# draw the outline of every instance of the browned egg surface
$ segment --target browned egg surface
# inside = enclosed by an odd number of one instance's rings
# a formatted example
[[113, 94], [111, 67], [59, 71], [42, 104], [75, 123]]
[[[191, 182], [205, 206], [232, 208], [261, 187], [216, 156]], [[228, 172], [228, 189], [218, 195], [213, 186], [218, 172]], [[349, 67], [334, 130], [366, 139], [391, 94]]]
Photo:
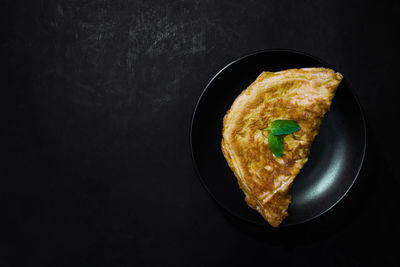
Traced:
[[[223, 129], [222, 150], [229, 165], [236, 177], [241, 188], [245, 194], [245, 199], [248, 205], [259, 212], [270, 225], [277, 227], [288, 215], [287, 210], [291, 200], [290, 189], [295, 177], [307, 161], [311, 145], [318, 132], [324, 115], [329, 109], [337, 87], [343, 78], [341, 74], [326, 68], [306, 68], [302, 69], [291, 69], [278, 72], [262, 72], [251, 85], [238, 96], [224, 118]], [[269, 147], [268, 140], [260, 130], [267, 127], [275, 120], [292, 120], [300, 124], [301, 130], [284, 137], [282, 157], [278, 158], [274, 156]]]

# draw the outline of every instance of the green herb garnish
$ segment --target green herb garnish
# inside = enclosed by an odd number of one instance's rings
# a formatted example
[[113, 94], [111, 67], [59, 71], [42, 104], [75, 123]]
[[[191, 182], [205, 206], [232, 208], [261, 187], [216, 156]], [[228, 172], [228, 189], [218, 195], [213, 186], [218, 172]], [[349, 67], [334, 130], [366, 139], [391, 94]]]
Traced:
[[276, 120], [272, 122], [270, 127], [271, 131], [274, 135], [285, 135], [290, 134], [299, 130], [301, 128], [300, 127], [295, 121], [289, 120]]
[[270, 133], [266, 137], [268, 138], [268, 142], [271, 150], [274, 155], [279, 158], [282, 155], [283, 151], [283, 135], [291, 134], [299, 130], [300, 126], [295, 122], [291, 120], [276, 120], [271, 123], [270, 127], [261, 130], [264, 136], [266, 131], [270, 129]]
[[269, 133], [268, 136], [268, 142], [271, 150], [276, 157], [281, 157], [281, 156], [283, 152], [283, 137], [278, 135], [275, 135], [271, 133]]

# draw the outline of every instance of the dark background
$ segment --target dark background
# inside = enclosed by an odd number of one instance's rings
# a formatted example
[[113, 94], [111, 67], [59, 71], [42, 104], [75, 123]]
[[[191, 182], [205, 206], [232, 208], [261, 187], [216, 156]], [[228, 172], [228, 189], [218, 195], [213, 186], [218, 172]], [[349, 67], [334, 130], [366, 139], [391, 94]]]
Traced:
[[[1, 1], [1, 108], [5, 108], [2, 129], [3, 137], [0, 186], [0, 266], [134, 266], [153, 265], [176, 266], [248, 266], [257, 264], [287, 266], [358, 266], [365, 265], [394, 266], [399, 264], [398, 241], [400, 237], [399, 214], [399, 174], [394, 172], [398, 164], [398, 136], [395, 126], [398, 121], [399, 42], [395, 37], [399, 34], [399, 1], [124, 1], [76, 0], [72, 1]], [[199, 96], [211, 77], [230, 61], [256, 50], [272, 48], [289, 48], [311, 53], [335, 66], [352, 84], [365, 112], [368, 126], [367, 155], [363, 170], [351, 191], [335, 208], [317, 219], [299, 226], [276, 229], [255, 226], [239, 221], [219, 208], [200, 184], [192, 165], [189, 143], [189, 131], [192, 112]]]

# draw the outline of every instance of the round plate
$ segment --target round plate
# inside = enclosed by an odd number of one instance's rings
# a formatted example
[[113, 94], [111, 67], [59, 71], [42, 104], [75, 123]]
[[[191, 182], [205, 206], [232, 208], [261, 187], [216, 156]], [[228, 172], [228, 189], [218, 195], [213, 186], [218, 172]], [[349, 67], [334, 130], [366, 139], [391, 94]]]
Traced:
[[[267, 224], [259, 214], [245, 203], [243, 193], [239, 188], [235, 177], [222, 154], [221, 147], [223, 118], [237, 96], [253, 82], [262, 71], [279, 71], [292, 68], [319, 67], [327, 67], [339, 71], [315, 57], [299, 52], [287, 50], [274, 50], [257, 52], [236, 60], [224, 67], [209, 83], [199, 99], [193, 114], [191, 129], [191, 144], [193, 161], [202, 182], [208, 191], [221, 206], [234, 215], [244, 220], [258, 224]], [[301, 223], [317, 217], [333, 207], [348, 191], [356, 179], [363, 162], [366, 146], [366, 130], [364, 117], [358, 101], [352, 92], [345, 77], [338, 88], [330, 110], [325, 116], [321, 126], [320, 131], [313, 143], [308, 161], [295, 180], [291, 190], [292, 202], [288, 209], [289, 215], [281, 225], [291, 225]]]

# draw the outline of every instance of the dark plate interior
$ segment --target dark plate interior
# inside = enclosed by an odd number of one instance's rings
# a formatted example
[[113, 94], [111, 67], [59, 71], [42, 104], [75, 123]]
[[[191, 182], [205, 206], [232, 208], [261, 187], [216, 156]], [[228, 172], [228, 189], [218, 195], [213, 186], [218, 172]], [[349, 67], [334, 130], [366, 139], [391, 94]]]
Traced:
[[[259, 214], [246, 205], [243, 194], [239, 188], [233, 173], [229, 168], [222, 154], [220, 147], [223, 117], [230, 107], [236, 97], [253, 82], [262, 71], [278, 71], [291, 68], [318, 67], [332, 67], [312, 56], [293, 51], [281, 50], [261, 51], [239, 59], [229, 64], [214, 77], [205, 89], [198, 102], [193, 115], [191, 133], [191, 143], [193, 160], [203, 184], [216, 201], [224, 208], [234, 215], [247, 221], [259, 224], [267, 224]], [[359, 103], [351, 91], [345, 77], [338, 89], [330, 110], [324, 118], [320, 131], [313, 144], [308, 162], [297, 177], [292, 188], [293, 201], [289, 208], [289, 215], [281, 225], [291, 225], [305, 222], [322, 214], [334, 206], [349, 190], [356, 179], [362, 165], [366, 146], [366, 137], [365, 122]]]

